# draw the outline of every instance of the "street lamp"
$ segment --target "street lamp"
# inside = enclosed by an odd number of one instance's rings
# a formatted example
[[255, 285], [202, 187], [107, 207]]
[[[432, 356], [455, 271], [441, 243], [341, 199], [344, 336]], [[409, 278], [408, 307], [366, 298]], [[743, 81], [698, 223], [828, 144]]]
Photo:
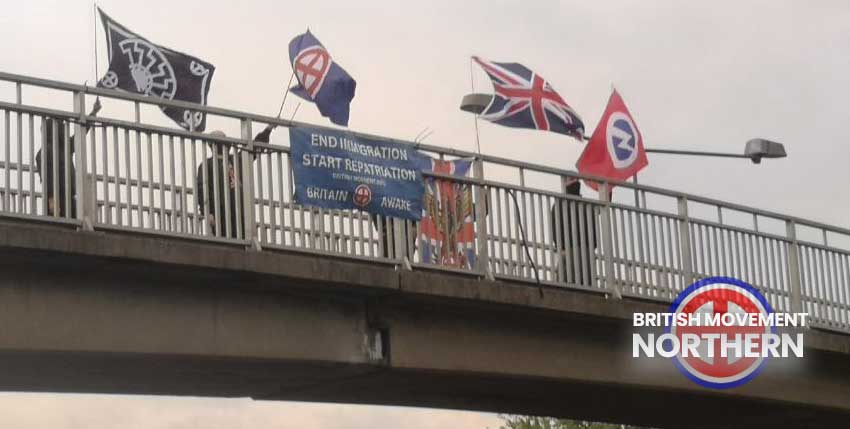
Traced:
[[[746, 142], [745, 148], [743, 154], [679, 150], [665, 149], [645, 148], [646, 153], [653, 153], [677, 155], [702, 156], [740, 158], [746, 158], [751, 160], [755, 164], [759, 164], [763, 158], [783, 158], [787, 156], [783, 144], [765, 139], [755, 138]], [[489, 94], [473, 93], [464, 96], [461, 103], [460, 109], [477, 115], [483, 112], [490, 103], [493, 96]], [[590, 139], [585, 136], [584, 140]]]

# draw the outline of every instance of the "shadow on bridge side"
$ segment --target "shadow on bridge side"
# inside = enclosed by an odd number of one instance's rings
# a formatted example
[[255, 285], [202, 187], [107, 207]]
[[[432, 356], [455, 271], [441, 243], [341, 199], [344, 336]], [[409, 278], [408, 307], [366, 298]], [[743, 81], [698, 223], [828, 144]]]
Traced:
[[629, 320], [633, 311], [663, 311], [663, 305], [628, 299], [611, 301], [600, 295], [563, 288], [538, 288], [506, 281], [488, 281], [461, 274], [400, 270], [393, 265], [285, 252], [253, 251], [237, 246], [129, 234], [78, 231], [67, 226], [0, 220], [0, 262], [4, 272], [0, 285], [0, 390], [22, 391], [88, 392], [247, 397], [262, 399], [428, 406], [606, 420], [664, 427], [818, 427], [850, 418], [850, 336], [815, 330], [808, 331], [805, 364], [795, 367], [772, 362], [754, 382], [728, 391], [708, 391], [689, 382], [668, 363], [658, 366], [632, 363]]

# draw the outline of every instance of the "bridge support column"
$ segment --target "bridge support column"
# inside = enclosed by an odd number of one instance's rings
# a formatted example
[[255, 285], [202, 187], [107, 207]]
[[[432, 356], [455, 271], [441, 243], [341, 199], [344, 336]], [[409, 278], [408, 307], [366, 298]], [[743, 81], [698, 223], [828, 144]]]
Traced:
[[786, 235], [789, 241], [787, 250], [788, 254], [788, 265], [790, 285], [790, 311], [798, 313], [803, 311], [801, 285], [800, 265], [799, 258], [799, 248], [796, 236], [796, 223], [792, 220], [786, 220]]
[[622, 299], [622, 294], [619, 286], [616, 282], [616, 277], [614, 273], [613, 251], [612, 220], [610, 202], [610, 192], [609, 194], [610, 185], [606, 182], [599, 184], [599, 199], [605, 203], [601, 208], [602, 225], [601, 226], [604, 263], [606, 288], [615, 299]]
[[679, 225], [679, 240], [681, 264], [683, 279], [683, 289], [695, 281], [693, 270], [692, 243], [690, 233], [690, 226], [688, 210], [688, 200], [684, 195], [677, 198], [678, 205]]

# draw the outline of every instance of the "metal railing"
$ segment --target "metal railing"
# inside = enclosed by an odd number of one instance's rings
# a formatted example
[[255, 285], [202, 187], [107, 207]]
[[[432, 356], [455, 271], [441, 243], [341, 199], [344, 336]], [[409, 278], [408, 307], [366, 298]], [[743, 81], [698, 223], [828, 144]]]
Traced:
[[[268, 249], [285, 249], [366, 260], [411, 269], [441, 269], [471, 275], [595, 291], [617, 298], [624, 296], [667, 303], [692, 282], [703, 277], [720, 275], [738, 278], [760, 288], [776, 311], [807, 311], [819, 328], [850, 333], [850, 230], [803, 219], [660, 188], [580, 176], [571, 171], [417, 143], [419, 150], [439, 159], [474, 158], [471, 178], [428, 173], [425, 180], [448, 187], [457, 198], [440, 203], [455, 205], [434, 220], [439, 236], [423, 234], [423, 223], [373, 216], [359, 211], [325, 210], [302, 206], [293, 201], [294, 185], [288, 146], [255, 142], [253, 131], [269, 124], [284, 127], [308, 125], [244, 112], [170, 101], [0, 72], [0, 83], [6, 82], [11, 96], [0, 101], [0, 215], [75, 224], [82, 228], [130, 230]], [[208, 121], [240, 130], [237, 138], [220, 138], [175, 128], [156, 117], [141, 121], [145, 106], [187, 107], [208, 113]], [[86, 97], [107, 97], [109, 110], [129, 112], [132, 120], [86, 116]], [[577, 178], [600, 184], [599, 200], [565, 193], [565, 184]], [[50, 94], [46, 101], [72, 100], [70, 108], [57, 109], [24, 100], [29, 87]], [[614, 201], [605, 198], [613, 185], [620, 188]], [[372, 138], [414, 144], [375, 136], [351, 133]]]

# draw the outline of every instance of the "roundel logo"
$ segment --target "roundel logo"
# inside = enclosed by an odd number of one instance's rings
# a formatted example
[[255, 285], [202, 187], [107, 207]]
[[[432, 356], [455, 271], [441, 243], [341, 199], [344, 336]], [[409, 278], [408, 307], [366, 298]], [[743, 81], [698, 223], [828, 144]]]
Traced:
[[372, 198], [372, 191], [368, 186], [364, 184], [359, 184], [355, 189], [353, 197], [353, 201], [355, 205], [362, 208], [367, 206], [371, 202]]
[[315, 99], [329, 71], [332, 61], [327, 51], [321, 46], [314, 46], [305, 49], [298, 53], [294, 61], [294, 69], [298, 80], [312, 99]]
[[[702, 313], [702, 316], [721, 317], [725, 314], [741, 315], [745, 313], [769, 315], [774, 312], [762, 294], [754, 287], [737, 279], [725, 277], [711, 277], [696, 282], [679, 294], [670, 307], [670, 313]], [[713, 340], [714, 357], [708, 357], [707, 349], [709, 345], [705, 342], [700, 344], [699, 357], [691, 356], [684, 358], [681, 353], [674, 360], [677, 367], [685, 376], [703, 387], [722, 389], [739, 386], [753, 379], [762, 369], [766, 361], [766, 357], [752, 357], [722, 356], [717, 352], [721, 346], [721, 339]], [[682, 335], [688, 333], [700, 335], [711, 334], [723, 334], [733, 342], [736, 334], [769, 334], [775, 331], [774, 326], [752, 326], [733, 324], [718, 326], [670, 326], [666, 330], [682, 341]], [[747, 320], [742, 315], [738, 320]], [[728, 316], [728, 320], [737, 320]]]
[[637, 158], [638, 152], [638, 146], [640, 142], [640, 137], [634, 124], [626, 113], [618, 111], [612, 113], [609, 117], [607, 122], [606, 137], [607, 146], [610, 156], [615, 168], [619, 169], [623, 169], [632, 165]]

